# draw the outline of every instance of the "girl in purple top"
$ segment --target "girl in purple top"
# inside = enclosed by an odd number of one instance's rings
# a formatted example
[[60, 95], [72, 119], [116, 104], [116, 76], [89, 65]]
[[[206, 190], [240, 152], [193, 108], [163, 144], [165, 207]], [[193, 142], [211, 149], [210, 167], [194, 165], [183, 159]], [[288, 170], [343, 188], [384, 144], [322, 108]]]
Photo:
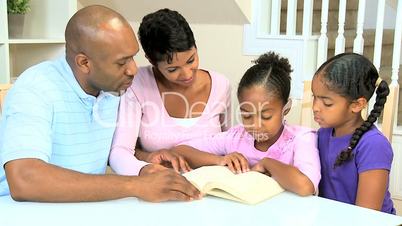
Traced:
[[283, 118], [290, 109], [289, 95], [290, 91], [290, 76], [291, 68], [287, 59], [279, 57], [276, 53], [270, 52], [261, 56], [255, 61], [255, 65], [248, 69], [240, 82], [237, 93], [243, 124], [232, 128], [227, 131], [204, 138], [188, 141], [183, 143], [171, 150], [182, 155], [192, 167], [198, 167], [204, 165], [226, 165], [236, 173], [248, 171], [250, 167], [254, 170], [270, 175], [285, 189], [301, 195], [310, 195], [316, 193], [320, 177], [320, 166], [317, 145], [317, 137], [315, 132], [311, 129], [288, 125], [283, 122]]
[[[312, 90], [314, 98], [313, 107], [314, 119], [321, 127], [318, 132], [318, 146], [320, 154], [322, 178], [319, 187], [319, 195], [323, 197], [385, 212], [395, 214], [395, 210], [388, 190], [389, 182], [389, 172], [391, 168], [393, 153], [390, 143], [376, 127], [374, 123], [380, 115], [386, 101], [389, 90], [387, 83], [381, 80], [375, 67], [369, 60], [362, 56], [354, 53], [344, 53], [331, 58], [318, 69], [312, 81]], [[362, 117], [361, 112], [366, 106], [374, 91], [376, 91], [376, 101], [373, 109], [365, 121]]]

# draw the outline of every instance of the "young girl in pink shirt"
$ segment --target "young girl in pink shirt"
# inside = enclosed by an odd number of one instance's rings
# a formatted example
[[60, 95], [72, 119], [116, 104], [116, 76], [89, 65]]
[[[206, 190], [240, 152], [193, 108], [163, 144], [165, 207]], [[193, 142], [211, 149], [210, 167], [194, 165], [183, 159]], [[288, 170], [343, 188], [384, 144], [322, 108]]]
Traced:
[[290, 88], [290, 79], [291, 67], [287, 59], [280, 57], [272, 52], [262, 55], [255, 61], [255, 65], [248, 69], [241, 80], [237, 92], [243, 124], [232, 128], [225, 132], [219, 133], [208, 137], [185, 142], [171, 150], [184, 156], [191, 167], [198, 167], [204, 165], [227, 165], [234, 173], [241, 173], [252, 169], [271, 176], [285, 189], [301, 195], [307, 195], [316, 194], [320, 176], [320, 162], [317, 147], [317, 137], [315, 132], [311, 129], [285, 124], [283, 117], [290, 111], [291, 102], [289, 98]]

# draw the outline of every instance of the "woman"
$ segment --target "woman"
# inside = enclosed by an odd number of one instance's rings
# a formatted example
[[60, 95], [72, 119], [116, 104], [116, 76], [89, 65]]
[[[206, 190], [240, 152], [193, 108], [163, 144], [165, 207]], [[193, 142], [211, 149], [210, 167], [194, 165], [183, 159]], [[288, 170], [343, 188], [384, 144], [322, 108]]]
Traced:
[[[168, 153], [164, 151], [190, 139], [206, 136], [227, 130], [231, 122], [230, 111], [230, 86], [228, 81], [224, 76], [212, 71], [198, 69], [199, 61], [197, 49], [192, 31], [186, 20], [178, 12], [167, 9], [162, 9], [143, 17], [139, 30], [139, 38], [143, 49], [151, 65], [140, 68], [134, 80], [132, 85], [122, 97], [119, 110], [119, 119], [115, 134], [110, 157], [110, 164], [117, 174], [136, 175], [146, 163], [144, 162], [134, 164], [131, 160], [134, 153], [138, 159], [149, 162], [163, 163], [166, 159], [170, 163]], [[181, 158], [180, 160], [181, 169], [186, 168]], [[178, 169], [175, 162], [173, 168]]]

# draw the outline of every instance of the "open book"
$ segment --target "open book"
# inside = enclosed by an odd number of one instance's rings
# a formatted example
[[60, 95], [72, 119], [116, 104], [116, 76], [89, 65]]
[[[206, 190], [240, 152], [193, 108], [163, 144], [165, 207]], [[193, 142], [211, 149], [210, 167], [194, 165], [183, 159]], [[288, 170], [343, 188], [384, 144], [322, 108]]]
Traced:
[[201, 191], [201, 193], [207, 194], [249, 204], [255, 204], [270, 198], [284, 191], [284, 189], [272, 178], [261, 173], [250, 171], [245, 173], [237, 174], [232, 173], [227, 167], [221, 166], [204, 166], [183, 174], [183, 176]]

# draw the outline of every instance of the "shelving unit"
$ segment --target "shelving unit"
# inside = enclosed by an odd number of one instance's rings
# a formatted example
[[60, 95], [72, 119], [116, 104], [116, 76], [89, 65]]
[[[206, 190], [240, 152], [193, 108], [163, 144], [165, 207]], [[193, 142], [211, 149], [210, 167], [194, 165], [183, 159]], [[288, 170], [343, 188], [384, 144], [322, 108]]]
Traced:
[[24, 24], [22, 28], [22, 35], [19, 37], [12, 37], [8, 31], [8, 26], [13, 22], [8, 20], [7, 9], [7, 0], [0, 0], [0, 83], [11, 83], [27, 68], [42, 61], [54, 58], [63, 54], [64, 50], [64, 30], [69, 18], [76, 12], [78, 1], [30, 0], [30, 6], [31, 10], [24, 16]]

